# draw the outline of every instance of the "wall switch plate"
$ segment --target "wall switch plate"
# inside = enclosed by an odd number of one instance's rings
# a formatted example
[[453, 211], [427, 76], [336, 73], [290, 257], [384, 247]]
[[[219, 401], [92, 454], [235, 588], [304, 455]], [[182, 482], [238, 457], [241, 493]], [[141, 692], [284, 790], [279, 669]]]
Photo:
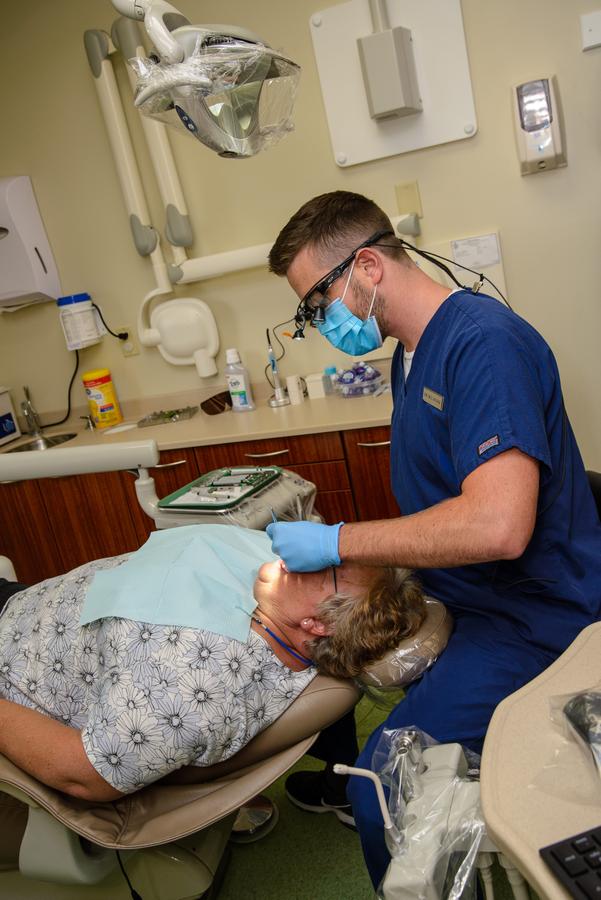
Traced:
[[586, 14], [580, 16], [582, 39], [582, 47], [583, 51], [589, 50], [601, 46], [601, 9], [593, 12]]
[[399, 215], [416, 214], [421, 218], [423, 214], [417, 181], [406, 182], [395, 185], [395, 190], [397, 205], [397, 210]]
[[128, 336], [127, 340], [120, 340], [120, 345], [123, 356], [128, 357], [138, 355], [140, 352], [134, 329], [130, 326], [124, 326], [117, 329], [117, 333], [123, 332], [127, 332]]
[[401, 27], [411, 32], [416, 78], [422, 110], [412, 115], [381, 119], [371, 117], [356, 40], [374, 32], [370, 4], [363, 0], [351, 0], [311, 13], [310, 28], [335, 163], [341, 168], [459, 140], [470, 139], [478, 132], [460, 0], [391, 0], [386, 5], [391, 30]]

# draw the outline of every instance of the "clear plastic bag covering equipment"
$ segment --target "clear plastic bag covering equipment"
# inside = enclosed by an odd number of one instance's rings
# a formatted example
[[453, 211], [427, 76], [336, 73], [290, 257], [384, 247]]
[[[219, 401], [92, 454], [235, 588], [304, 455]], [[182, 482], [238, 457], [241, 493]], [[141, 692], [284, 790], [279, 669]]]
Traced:
[[477, 900], [477, 880], [476, 859], [485, 830], [480, 804], [479, 782], [470, 773], [479, 763], [478, 757], [456, 744], [438, 744], [428, 735], [414, 727], [383, 731], [372, 758], [372, 767], [389, 791], [388, 807], [394, 828], [386, 829], [386, 841], [392, 860], [378, 891], [378, 897], [389, 900], [435, 900], [444, 897], [448, 900]]
[[274, 515], [280, 521], [296, 521], [300, 520], [323, 521], [321, 516], [314, 511], [316, 492], [316, 486], [295, 473], [287, 470], [281, 470], [280, 476], [277, 480], [228, 511], [220, 512], [201, 509], [195, 510], [162, 509], [158, 507], [153, 515], [158, 528], [167, 528], [179, 525], [198, 524], [228, 524], [262, 530], [273, 520]]
[[550, 710], [549, 726], [541, 738], [541, 750], [540, 767], [528, 786], [535, 798], [535, 791], [566, 801], [572, 805], [598, 808], [601, 804], [601, 683], [582, 691], [559, 695], [549, 698]]
[[414, 681], [430, 668], [446, 647], [453, 627], [452, 617], [444, 605], [438, 601], [431, 598], [426, 598], [426, 618], [415, 635], [401, 642], [399, 646], [385, 654], [383, 658], [367, 666], [357, 679], [362, 685], [383, 690], [395, 690]]
[[150, 58], [134, 58], [128, 61], [138, 76], [134, 103], [142, 112], [194, 137], [222, 156], [243, 158], [252, 156], [275, 143], [293, 129], [291, 118], [301, 68], [263, 43], [245, 40], [195, 26], [184, 26], [173, 31], [172, 36], [184, 47], [185, 57], [182, 62], [169, 64]]
[[590, 749], [599, 774], [601, 777], [601, 691], [588, 691], [571, 696], [563, 707], [563, 711], [575, 733], [581, 739], [585, 746]]
[[[550, 699], [551, 719], [564, 740], [573, 746], [575, 741], [586, 761], [580, 772], [581, 776], [586, 772], [589, 781], [594, 782], [594, 794], [598, 800], [601, 794], [601, 684], [583, 691], [555, 696]], [[555, 755], [560, 760], [561, 752]]]

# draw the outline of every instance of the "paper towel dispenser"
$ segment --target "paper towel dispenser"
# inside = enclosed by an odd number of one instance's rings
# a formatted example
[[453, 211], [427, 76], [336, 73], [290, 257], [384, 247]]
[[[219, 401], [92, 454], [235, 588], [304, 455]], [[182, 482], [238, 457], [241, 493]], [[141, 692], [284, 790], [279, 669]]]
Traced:
[[26, 176], [0, 177], [0, 309], [14, 308], [55, 299], [62, 294], [58, 273], [37, 204], [30, 178]]

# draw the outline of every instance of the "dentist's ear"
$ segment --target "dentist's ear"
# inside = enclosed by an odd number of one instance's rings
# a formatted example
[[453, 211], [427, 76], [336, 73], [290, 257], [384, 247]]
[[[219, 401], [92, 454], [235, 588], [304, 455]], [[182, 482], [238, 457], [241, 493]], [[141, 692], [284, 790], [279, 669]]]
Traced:
[[384, 272], [382, 261], [379, 255], [373, 252], [372, 248], [365, 248], [361, 250], [361, 258], [356, 268], [363, 270], [364, 276], [368, 279], [375, 285], [379, 284], [382, 279]]
[[316, 618], [310, 617], [300, 620], [300, 627], [308, 634], [318, 637], [325, 636], [328, 632], [327, 627], [324, 622]]

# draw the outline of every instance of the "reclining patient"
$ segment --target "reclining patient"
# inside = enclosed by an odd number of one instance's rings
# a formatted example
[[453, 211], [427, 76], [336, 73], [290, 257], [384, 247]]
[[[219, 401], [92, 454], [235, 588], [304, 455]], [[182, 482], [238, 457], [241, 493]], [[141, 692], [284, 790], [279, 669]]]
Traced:
[[88, 800], [111, 800], [136, 790], [185, 765], [209, 766], [233, 755], [274, 720], [294, 701], [318, 671], [340, 677], [352, 677], [418, 629], [425, 615], [421, 590], [405, 570], [371, 568], [345, 564], [316, 573], [289, 574], [271, 550], [269, 538], [262, 532], [222, 525], [196, 525], [157, 532], [135, 553], [93, 562], [12, 595], [0, 615], [0, 752], [37, 779], [68, 794]]

